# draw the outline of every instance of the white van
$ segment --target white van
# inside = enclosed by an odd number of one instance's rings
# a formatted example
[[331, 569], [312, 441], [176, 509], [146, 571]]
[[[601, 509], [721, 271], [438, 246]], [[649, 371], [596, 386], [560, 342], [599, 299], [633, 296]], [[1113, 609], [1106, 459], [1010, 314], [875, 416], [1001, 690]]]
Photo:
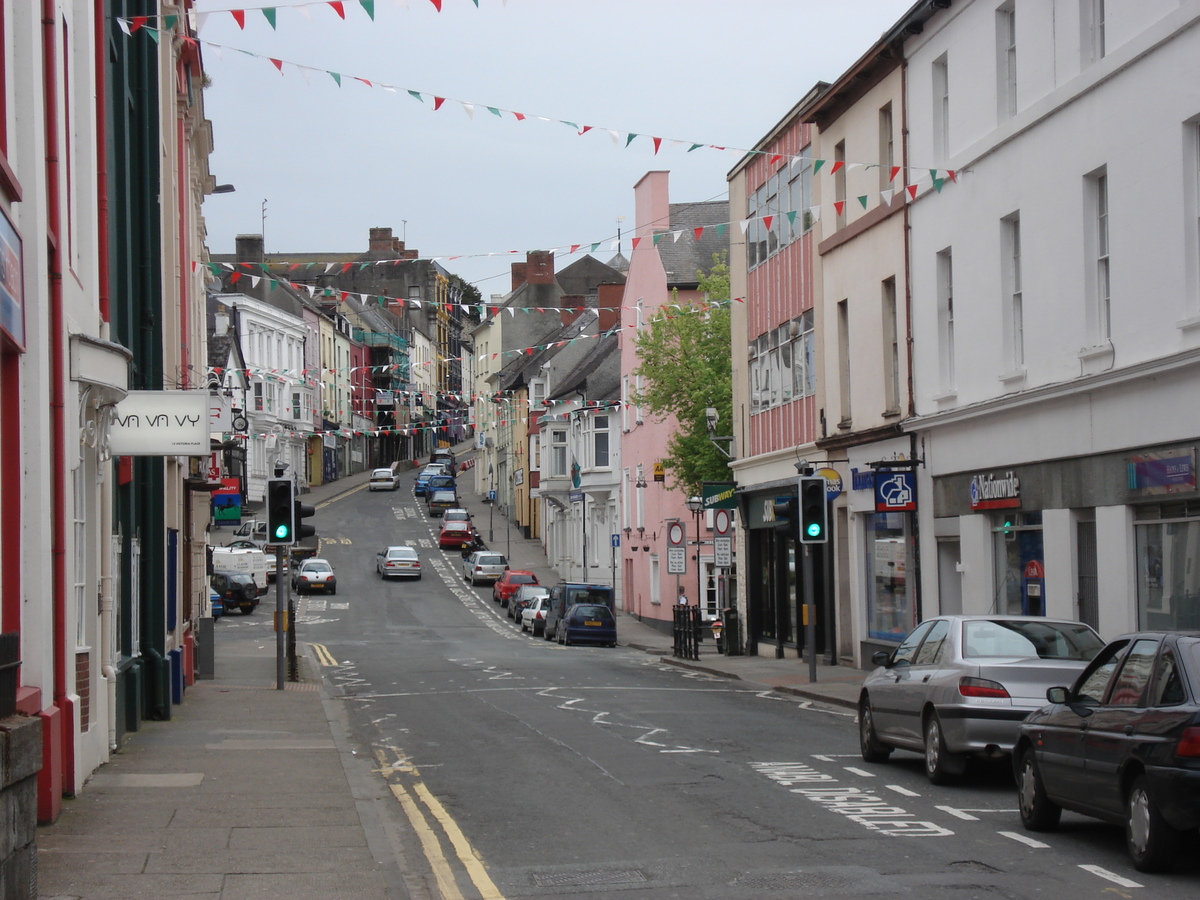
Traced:
[[268, 565], [266, 554], [261, 550], [220, 547], [212, 547], [213, 568], [215, 572], [230, 572], [250, 574], [261, 591], [265, 591], [268, 585]]

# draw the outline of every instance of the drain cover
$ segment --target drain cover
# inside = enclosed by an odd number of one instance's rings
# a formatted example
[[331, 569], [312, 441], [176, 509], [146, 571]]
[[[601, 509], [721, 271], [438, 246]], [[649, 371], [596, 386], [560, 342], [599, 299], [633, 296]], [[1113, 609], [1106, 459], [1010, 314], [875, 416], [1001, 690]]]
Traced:
[[643, 872], [636, 870], [605, 870], [559, 873], [534, 873], [532, 877], [535, 883], [540, 887], [618, 886], [646, 883], [647, 879]]

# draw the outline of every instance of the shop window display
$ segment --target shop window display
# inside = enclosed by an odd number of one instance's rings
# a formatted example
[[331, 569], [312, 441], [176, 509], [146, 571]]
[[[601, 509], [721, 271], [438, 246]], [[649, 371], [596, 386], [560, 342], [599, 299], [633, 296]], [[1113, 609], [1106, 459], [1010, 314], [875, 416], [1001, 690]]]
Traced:
[[871, 639], [900, 641], [915, 625], [915, 607], [912, 596], [912, 585], [908, 577], [913, 548], [908, 513], [874, 513], [865, 517], [867, 606], [868, 632]]

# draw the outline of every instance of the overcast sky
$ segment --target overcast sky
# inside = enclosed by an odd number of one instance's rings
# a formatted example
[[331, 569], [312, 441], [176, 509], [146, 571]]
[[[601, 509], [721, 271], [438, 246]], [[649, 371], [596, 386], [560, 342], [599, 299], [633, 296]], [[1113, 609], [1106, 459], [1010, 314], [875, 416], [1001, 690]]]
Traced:
[[[365, 251], [370, 227], [389, 226], [423, 256], [442, 257], [443, 266], [478, 286], [485, 297], [509, 290], [509, 263], [528, 251], [604, 241], [596, 256], [607, 261], [619, 227], [627, 256], [634, 218], [632, 186], [649, 170], [668, 169], [673, 203], [726, 198], [726, 175], [743, 154], [707, 147], [751, 148], [818, 81], [834, 81], [913, 5], [910, 0], [477, 0], [442, 0], [440, 14], [431, 0], [375, 0], [373, 22], [359, 0], [344, 0], [345, 21], [326, 0], [278, 3], [274, 31], [260, 7], [236, 7], [227, 0], [196, 0], [196, 10], [209, 13], [199, 32], [204, 60], [211, 83], [203, 96], [215, 138], [210, 167], [217, 182], [235, 185], [235, 192], [209, 196], [204, 205], [210, 253], [232, 253], [237, 234], [263, 232], [268, 252]], [[244, 9], [245, 29], [239, 29], [233, 9]], [[593, 127], [583, 136], [562, 122]], [[664, 139], [655, 156], [651, 136]], [[433, 96], [448, 98], [435, 112]], [[580, 256], [561, 258], [559, 269]]]

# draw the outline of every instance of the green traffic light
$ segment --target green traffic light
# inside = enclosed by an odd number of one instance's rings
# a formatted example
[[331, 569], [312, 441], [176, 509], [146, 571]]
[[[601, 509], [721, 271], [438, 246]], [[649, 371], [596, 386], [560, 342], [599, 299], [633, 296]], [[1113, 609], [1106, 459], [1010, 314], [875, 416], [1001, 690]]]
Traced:
[[809, 524], [807, 528], [807, 533], [809, 537], [815, 538], [820, 536], [821, 532], [821, 526], [817, 523], [814, 522]]
[[288, 538], [289, 530], [286, 524], [281, 524], [276, 527], [274, 534], [276, 538], [281, 540]]

